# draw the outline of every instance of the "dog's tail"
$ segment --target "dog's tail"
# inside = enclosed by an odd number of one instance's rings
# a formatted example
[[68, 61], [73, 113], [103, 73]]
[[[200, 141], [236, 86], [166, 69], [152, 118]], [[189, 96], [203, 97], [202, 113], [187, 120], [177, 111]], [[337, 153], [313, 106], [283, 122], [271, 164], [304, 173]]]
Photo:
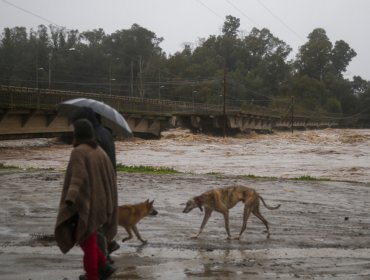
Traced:
[[280, 204], [274, 207], [268, 206], [265, 202], [263, 198], [259, 195], [259, 198], [262, 202], [265, 207], [270, 210], [274, 210], [279, 208], [280, 206]]

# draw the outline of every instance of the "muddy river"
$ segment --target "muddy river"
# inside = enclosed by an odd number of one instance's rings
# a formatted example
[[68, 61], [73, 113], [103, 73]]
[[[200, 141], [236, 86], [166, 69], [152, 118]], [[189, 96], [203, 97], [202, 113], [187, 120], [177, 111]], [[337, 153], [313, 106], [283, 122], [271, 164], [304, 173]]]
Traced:
[[[199, 174], [214, 173], [220, 173], [230, 175], [251, 175], [267, 177], [292, 178], [307, 176], [359, 182], [370, 182], [370, 130], [345, 130], [328, 129], [324, 130], [312, 131], [283, 132], [266, 135], [253, 134], [236, 138], [220, 138], [201, 135], [194, 135], [185, 130], [172, 130], [162, 133], [162, 140], [145, 140], [121, 141], [116, 143], [117, 153], [117, 161], [126, 165], [142, 165], [171, 167], [179, 171]], [[71, 147], [58, 142], [54, 139], [31, 139], [33, 140], [0, 141], [0, 159], [3, 164], [25, 168], [50, 168], [60, 170], [65, 169], [70, 153]]]
[[[183, 130], [172, 130], [164, 133], [161, 140], [142, 140], [120, 141], [116, 143], [118, 162], [127, 165], [142, 165], [171, 167], [184, 173], [169, 175], [155, 175], [118, 173], [119, 204], [140, 202], [152, 198], [160, 215], [146, 218], [139, 223], [138, 228], [143, 238], [149, 241], [144, 247], [136, 238], [121, 244], [121, 248], [112, 255], [118, 270], [111, 279], [354, 279], [370, 279], [370, 130], [329, 130], [277, 133], [270, 135], [252, 135], [226, 139], [201, 135], [195, 135]], [[0, 164], [20, 167], [20, 169], [0, 170], [0, 279], [76, 279], [83, 273], [81, 248], [75, 248], [66, 255], [62, 255], [53, 241], [52, 234], [65, 169], [71, 148], [55, 139], [33, 139], [0, 142]], [[261, 212], [270, 223], [271, 238], [267, 240], [264, 225], [255, 217], [251, 217], [240, 241], [227, 241], [222, 215], [213, 213], [201, 236], [196, 240], [190, 238], [198, 231], [203, 215], [198, 209], [186, 214], [182, 213], [186, 200], [208, 189], [234, 184], [244, 184], [255, 188], [270, 205], [282, 204], [278, 210], [268, 210], [262, 206]], [[239, 233], [242, 221], [242, 205], [238, 205], [230, 211], [230, 229], [233, 236]], [[303, 181], [294, 179], [302, 176], [331, 179]], [[118, 242], [126, 236], [125, 229], [119, 228], [117, 238]]]

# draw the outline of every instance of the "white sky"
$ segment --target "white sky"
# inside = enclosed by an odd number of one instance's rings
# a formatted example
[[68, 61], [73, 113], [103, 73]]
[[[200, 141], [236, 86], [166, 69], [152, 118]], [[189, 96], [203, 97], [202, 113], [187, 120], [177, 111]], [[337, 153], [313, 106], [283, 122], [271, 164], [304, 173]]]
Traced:
[[[207, 38], [211, 35], [219, 35], [226, 16], [231, 15], [241, 19], [241, 29], [246, 36], [253, 26], [260, 28], [266, 27], [276, 36], [291, 46], [295, 55], [300, 46], [307, 41], [307, 35], [314, 29], [319, 27], [325, 29], [330, 40], [333, 44], [338, 40], [344, 40], [357, 52], [357, 56], [351, 62], [345, 77], [351, 79], [353, 75], [358, 75], [365, 79], [370, 81], [370, 37], [368, 32], [370, 25], [370, 0], [130, 0], [24, 0], [0, 0], [0, 30], [6, 27], [22, 26], [36, 29], [39, 24], [48, 26], [51, 22], [69, 29], [77, 29], [81, 32], [94, 29], [101, 28], [108, 34], [123, 29], [129, 29], [134, 22], [155, 33], [158, 38], [163, 36], [164, 40], [160, 46], [168, 55], [182, 50], [185, 42], [195, 46], [200, 38]], [[25, 10], [19, 9], [9, 4], [15, 5]]]

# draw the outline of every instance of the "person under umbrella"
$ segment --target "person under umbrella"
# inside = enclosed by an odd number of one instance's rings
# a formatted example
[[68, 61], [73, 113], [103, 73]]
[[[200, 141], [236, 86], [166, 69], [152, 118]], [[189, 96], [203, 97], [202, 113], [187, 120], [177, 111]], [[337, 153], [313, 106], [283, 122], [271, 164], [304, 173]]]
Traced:
[[55, 237], [58, 246], [63, 253], [67, 253], [75, 244], [79, 244], [84, 253], [83, 263], [86, 274], [79, 277], [82, 279], [92, 280], [103, 279], [108, 279], [111, 274], [117, 269], [110, 265], [102, 251], [99, 248], [97, 242], [97, 232], [100, 228], [108, 240], [112, 240], [115, 236], [117, 232], [118, 218], [118, 202], [116, 180], [116, 174], [109, 158], [95, 140], [92, 124], [87, 119], [81, 119], [74, 122], [74, 147], [72, 151], [66, 172], [62, 191], [55, 228]]
[[[83, 119], [87, 119], [92, 123], [95, 133], [95, 138], [97, 142], [102, 148], [106, 152], [110, 159], [114, 169], [116, 170], [116, 155], [115, 146], [112, 134], [107, 128], [102, 125], [100, 119], [99, 115], [94, 112], [90, 107], [81, 107], [76, 110], [68, 119], [74, 124], [77, 120]], [[104, 253], [110, 262], [114, 262], [113, 261], [110, 256], [110, 254], [120, 248], [120, 246], [114, 239], [108, 243], [104, 235], [101, 231], [98, 231], [98, 243], [100, 248]]]

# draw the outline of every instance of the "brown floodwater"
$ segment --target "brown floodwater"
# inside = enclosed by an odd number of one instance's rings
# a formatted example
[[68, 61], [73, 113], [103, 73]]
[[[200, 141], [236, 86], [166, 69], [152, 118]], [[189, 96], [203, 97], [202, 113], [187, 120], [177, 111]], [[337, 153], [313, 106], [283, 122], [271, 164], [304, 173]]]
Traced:
[[[176, 129], [162, 133], [161, 140], [147, 140], [135, 139], [131, 141], [116, 141], [117, 161], [125, 165], [171, 167], [182, 172], [191, 172], [196, 174], [215, 173], [220, 173], [228, 175], [252, 175], [266, 177], [293, 178], [305, 176], [338, 180], [365, 182], [370, 182], [370, 130], [344, 129], [332, 129], [288, 132], [279, 132], [268, 135], [262, 135], [254, 134], [231, 138], [214, 137], [203, 135], [195, 135], [186, 130]], [[48, 168], [64, 170], [68, 161], [71, 147], [58, 142], [57, 139], [33, 139], [27, 140], [0, 141], [0, 163], [23, 168]]]

